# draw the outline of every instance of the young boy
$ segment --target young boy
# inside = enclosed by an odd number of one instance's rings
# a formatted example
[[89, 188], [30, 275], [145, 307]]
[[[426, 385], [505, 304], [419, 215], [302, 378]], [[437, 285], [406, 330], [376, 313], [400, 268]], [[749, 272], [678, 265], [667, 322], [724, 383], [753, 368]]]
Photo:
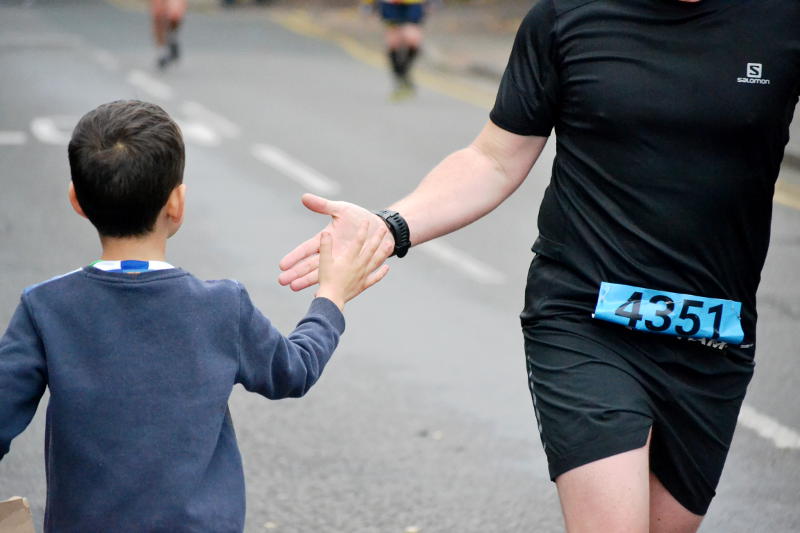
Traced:
[[103, 248], [100, 262], [27, 289], [0, 343], [0, 459], [8, 452], [11, 440], [27, 426], [46, 387], [50, 388], [45, 445], [48, 491], [44, 531], [81, 532], [237, 532], [243, 530], [245, 503], [242, 466], [227, 402], [235, 383], [272, 399], [301, 396], [316, 382], [344, 330], [343, 304], [386, 275], [387, 266], [380, 266], [389, 252], [377, 237], [366, 240], [366, 226], [355, 239], [333, 243], [327, 233], [320, 247], [320, 288], [305, 317], [288, 337], [283, 337], [253, 305], [244, 288], [234, 280], [203, 281], [165, 262], [166, 240], [178, 231], [183, 219], [185, 187], [182, 183], [184, 148], [179, 128], [159, 106], [137, 101], [118, 101], [103, 105], [85, 115], [75, 128], [68, 150], [72, 179], [68, 198], [77, 213], [88, 218], [98, 231]]

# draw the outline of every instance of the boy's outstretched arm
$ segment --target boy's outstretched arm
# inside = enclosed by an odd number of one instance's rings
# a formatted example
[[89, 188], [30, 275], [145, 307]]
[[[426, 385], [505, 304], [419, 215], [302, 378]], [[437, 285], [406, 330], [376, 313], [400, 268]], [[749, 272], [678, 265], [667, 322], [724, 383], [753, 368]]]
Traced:
[[378, 232], [367, 238], [367, 226], [361, 226], [352, 241], [336, 242], [328, 232], [322, 236], [320, 252], [320, 288], [306, 315], [288, 337], [284, 337], [253, 305], [245, 290], [241, 287], [240, 316], [239, 371], [237, 379], [247, 390], [259, 393], [269, 398], [299, 397], [305, 394], [317, 380], [336, 347], [345, 327], [345, 322], [342, 313], [345, 303], [382, 279], [388, 271], [388, 266], [381, 265], [391, 250], [388, 243], [383, 243], [382, 234]]
[[39, 402], [47, 384], [47, 369], [42, 343], [26, 305], [23, 299], [17, 308], [4, 335], [0, 340], [0, 460], [9, 450], [11, 441], [27, 427], [35, 413]]

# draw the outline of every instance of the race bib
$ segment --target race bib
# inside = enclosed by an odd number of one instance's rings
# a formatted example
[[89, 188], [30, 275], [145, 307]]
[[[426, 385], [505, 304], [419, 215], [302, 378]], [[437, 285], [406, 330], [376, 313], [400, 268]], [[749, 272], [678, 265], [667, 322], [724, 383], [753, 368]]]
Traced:
[[640, 331], [684, 337], [716, 340], [738, 345], [743, 342], [744, 335], [741, 323], [741, 303], [736, 301], [703, 297], [618, 284], [601, 282], [594, 318], [619, 324]]

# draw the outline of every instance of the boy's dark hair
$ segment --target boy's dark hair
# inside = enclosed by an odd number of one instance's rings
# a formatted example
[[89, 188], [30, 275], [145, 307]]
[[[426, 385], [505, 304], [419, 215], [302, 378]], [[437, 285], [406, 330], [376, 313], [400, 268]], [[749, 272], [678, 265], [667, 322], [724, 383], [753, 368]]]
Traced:
[[154, 104], [133, 100], [105, 103], [83, 116], [74, 129], [68, 148], [72, 181], [79, 204], [100, 235], [112, 237], [140, 236], [152, 231], [158, 215], [175, 187], [182, 183], [185, 155], [180, 129], [162, 108]]

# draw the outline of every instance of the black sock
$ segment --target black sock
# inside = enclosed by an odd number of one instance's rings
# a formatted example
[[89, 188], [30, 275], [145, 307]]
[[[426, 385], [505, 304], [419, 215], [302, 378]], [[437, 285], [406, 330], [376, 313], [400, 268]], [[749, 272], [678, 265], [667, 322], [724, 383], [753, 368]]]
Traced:
[[402, 50], [398, 49], [389, 49], [388, 53], [393, 73], [398, 77], [402, 78], [404, 74], [403, 73], [403, 64], [405, 55]]
[[406, 49], [403, 64], [403, 77], [406, 77], [411, 68], [413, 62], [418, 54], [419, 48], [413, 46]]

